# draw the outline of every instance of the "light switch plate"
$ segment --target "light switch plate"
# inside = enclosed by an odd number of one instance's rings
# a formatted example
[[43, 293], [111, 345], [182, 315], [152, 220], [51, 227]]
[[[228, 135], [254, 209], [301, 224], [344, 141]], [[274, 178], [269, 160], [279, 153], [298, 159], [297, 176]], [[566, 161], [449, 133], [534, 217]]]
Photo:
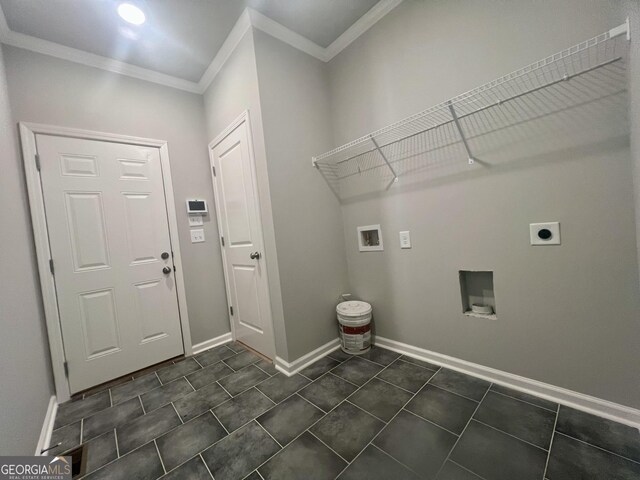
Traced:
[[560, 222], [548, 222], [546, 223], [536, 223], [530, 224], [530, 239], [531, 245], [539, 246], [540, 245], [561, 245], [560, 226]]
[[189, 215], [188, 218], [190, 227], [199, 226], [203, 226], [203, 219], [202, 215]]
[[400, 245], [401, 249], [410, 249], [411, 247], [410, 231], [400, 231], [399, 234], [400, 241]]
[[191, 242], [194, 243], [200, 243], [205, 241], [204, 229], [194, 229], [190, 231], [191, 237]]

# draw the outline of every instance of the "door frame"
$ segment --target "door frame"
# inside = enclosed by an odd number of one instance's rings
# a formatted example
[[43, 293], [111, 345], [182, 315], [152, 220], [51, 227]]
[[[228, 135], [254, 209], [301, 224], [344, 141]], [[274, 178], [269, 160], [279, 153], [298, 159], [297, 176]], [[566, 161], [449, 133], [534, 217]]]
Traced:
[[36, 135], [39, 134], [150, 147], [159, 149], [171, 245], [174, 254], [173, 261], [176, 268], [175, 275], [176, 289], [184, 352], [185, 356], [191, 356], [193, 351], [189, 323], [177, 221], [167, 141], [78, 129], [25, 122], [20, 122], [19, 127], [22, 152], [34, 238], [39, 276], [52, 365], [57, 402], [61, 403], [70, 399], [70, 388], [64, 365], [66, 361], [58, 307], [54, 275], [50, 269], [51, 252], [48, 234], [41, 176], [36, 164]]
[[[253, 134], [249, 110], [245, 110], [208, 144], [208, 152], [210, 160], [210, 171], [214, 195], [214, 201], [216, 209], [216, 217], [218, 229], [221, 236], [223, 231], [221, 222], [220, 201], [219, 194], [216, 182], [216, 177], [213, 173], [214, 161], [213, 148], [223, 141], [226, 137], [243, 123], [246, 123], [248, 136], [248, 148], [251, 160], [252, 170], [253, 175], [252, 182], [256, 193], [255, 197], [257, 204], [256, 206], [258, 211], [257, 219], [263, 246], [263, 265], [267, 292], [267, 312], [263, 312], [268, 325], [271, 330], [273, 342], [273, 362], [275, 363], [276, 354], [275, 333], [273, 322], [269, 277], [266, 259], [267, 256], [262, 218], [261, 202], [258, 185], [257, 178], [256, 162], [253, 139]], [[225, 289], [228, 306], [232, 305], [231, 299], [231, 295], [229, 287], [230, 283], [227, 268], [227, 260], [224, 246], [219, 242], [222, 259], [225, 284]], [[237, 339], [234, 323], [230, 311], [227, 311], [233, 342]]]

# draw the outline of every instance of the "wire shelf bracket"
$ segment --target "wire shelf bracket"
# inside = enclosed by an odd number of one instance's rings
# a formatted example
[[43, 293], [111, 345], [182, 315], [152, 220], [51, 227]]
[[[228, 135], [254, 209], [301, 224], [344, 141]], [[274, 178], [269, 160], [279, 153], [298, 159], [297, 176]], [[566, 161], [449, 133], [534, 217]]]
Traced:
[[[625, 22], [598, 36], [580, 43], [404, 119], [332, 150], [312, 158], [312, 165], [318, 169], [337, 197], [341, 200], [342, 186], [356, 178], [369, 175], [380, 180], [391, 178], [388, 188], [405, 175], [412, 175], [409, 160], [422, 156], [426, 158], [448, 148], [452, 152], [446, 161], [455, 161], [456, 152], [465, 151], [468, 165], [485, 164], [474, 155], [475, 139], [484, 132], [529, 120], [537, 107], [539, 113], [557, 108], [568, 107], [567, 103], [576, 102], [581, 95], [607, 95], [609, 86], [602, 86], [606, 81], [617, 82], [626, 77], [626, 55], [630, 38], [629, 18]], [[564, 89], [565, 98], [557, 99], [558, 89]], [[570, 80], [581, 78], [575, 85]], [[452, 149], [457, 144], [458, 150]]]

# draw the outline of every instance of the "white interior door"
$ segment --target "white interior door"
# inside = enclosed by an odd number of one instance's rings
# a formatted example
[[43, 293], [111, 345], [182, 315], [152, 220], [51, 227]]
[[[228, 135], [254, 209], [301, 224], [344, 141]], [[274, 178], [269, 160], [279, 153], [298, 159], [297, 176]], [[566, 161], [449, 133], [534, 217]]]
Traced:
[[229, 302], [232, 307], [232, 323], [236, 339], [273, 360], [275, 352], [263, 243], [257, 192], [256, 172], [250, 136], [250, 129], [245, 118], [241, 123], [212, 148], [211, 158], [214, 174], [214, 186], [220, 230], [224, 238], [223, 254]]
[[159, 150], [155, 148], [108, 142], [37, 134], [36, 141], [41, 167], [41, 178], [62, 334], [71, 394], [184, 353], [183, 347]]

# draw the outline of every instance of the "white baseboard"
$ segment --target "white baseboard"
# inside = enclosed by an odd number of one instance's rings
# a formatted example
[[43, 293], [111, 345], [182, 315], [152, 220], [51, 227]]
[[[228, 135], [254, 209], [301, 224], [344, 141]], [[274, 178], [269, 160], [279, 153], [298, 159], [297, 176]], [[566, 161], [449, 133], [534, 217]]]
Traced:
[[49, 447], [57, 411], [58, 405], [55, 395], [50, 397], [50, 399], [45, 417], [36, 449], [35, 454], [37, 456], [44, 455], [40, 452]]
[[233, 340], [231, 331], [227, 333], [222, 335], [194, 345], [193, 346], [193, 355], [197, 354], [214, 347], [227, 343], [231, 342]]
[[629, 407], [566, 389], [463, 360], [382, 337], [376, 336], [374, 342], [377, 345], [414, 358], [427, 361], [454, 370], [539, 397], [573, 408], [635, 427], [640, 429], [640, 410]]
[[288, 376], [292, 376], [316, 361], [341, 347], [340, 344], [339, 339], [336, 338], [311, 352], [290, 363], [276, 356], [275, 361], [275, 365], [276, 369]]

